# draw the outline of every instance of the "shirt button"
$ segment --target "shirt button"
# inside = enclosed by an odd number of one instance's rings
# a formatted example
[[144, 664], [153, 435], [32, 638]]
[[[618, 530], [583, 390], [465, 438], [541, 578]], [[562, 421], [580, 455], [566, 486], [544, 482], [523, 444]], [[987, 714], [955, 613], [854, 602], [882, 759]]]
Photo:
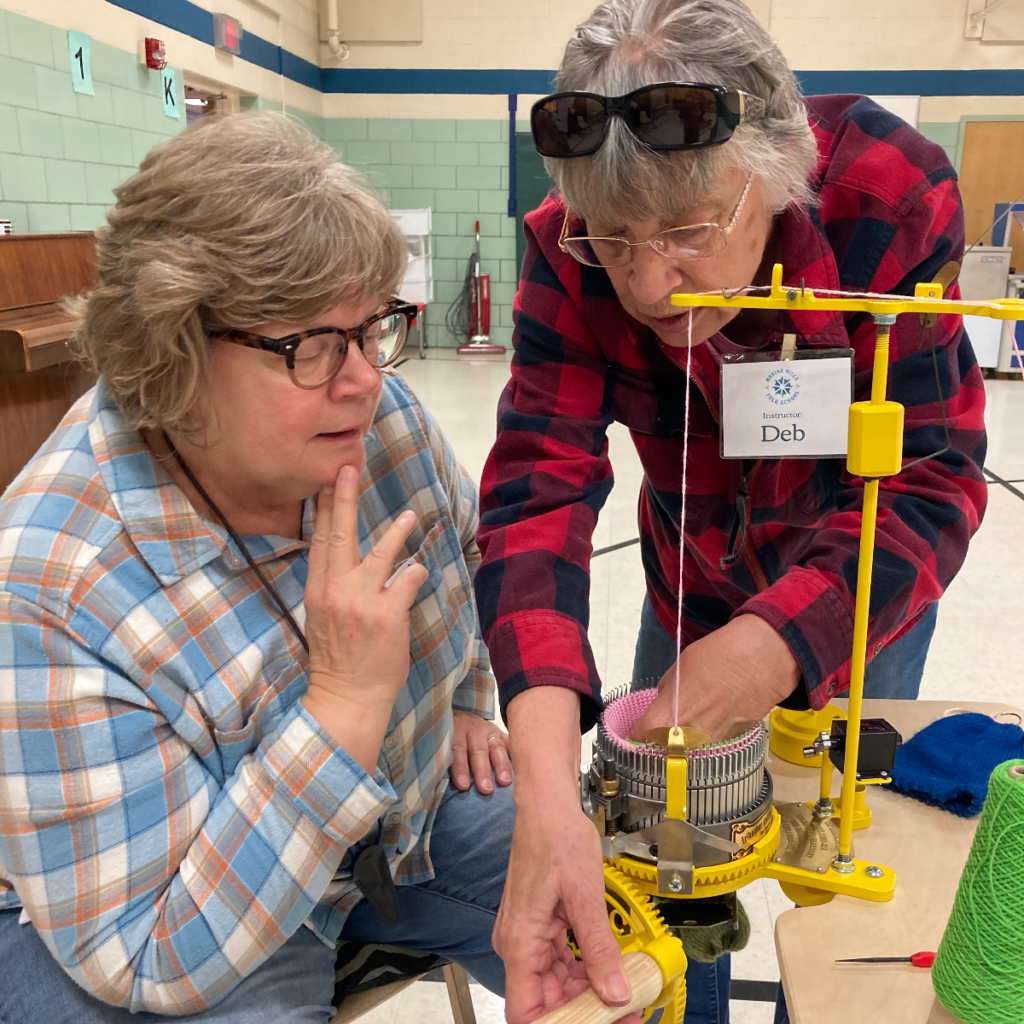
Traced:
[[393, 749], [397, 743], [396, 737], [392, 733], [386, 737], [385, 742], [385, 747], [389, 749]]
[[401, 819], [401, 814], [394, 812], [388, 815], [387, 822], [390, 825], [396, 825], [400, 823]]
[[877, 644], [874, 652], [876, 656], [882, 651], [885, 645], [883, 641]]
[[837, 688], [837, 684], [833, 680], [828, 686], [827, 692], [831, 696], [835, 694]]

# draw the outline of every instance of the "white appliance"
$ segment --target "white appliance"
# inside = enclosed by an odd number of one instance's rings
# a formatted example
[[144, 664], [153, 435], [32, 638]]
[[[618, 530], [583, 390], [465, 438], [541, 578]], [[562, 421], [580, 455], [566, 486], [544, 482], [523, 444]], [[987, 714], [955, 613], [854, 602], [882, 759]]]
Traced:
[[405, 239], [408, 252], [408, 263], [398, 297], [409, 302], [425, 304], [434, 301], [431, 236], [431, 208], [422, 209], [392, 210], [391, 215], [398, 224]]
[[[1008, 294], [1008, 284], [1010, 273], [1011, 250], [1009, 246], [989, 246], [977, 245], [964, 253], [959, 278], [962, 298], [968, 300], [983, 300], [1003, 297]], [[1016, 324], [977, 316], [963, 316], [964, 326], [981, 367], [994, 369], [998, 367], [1006, 329], [1015, 328]]]

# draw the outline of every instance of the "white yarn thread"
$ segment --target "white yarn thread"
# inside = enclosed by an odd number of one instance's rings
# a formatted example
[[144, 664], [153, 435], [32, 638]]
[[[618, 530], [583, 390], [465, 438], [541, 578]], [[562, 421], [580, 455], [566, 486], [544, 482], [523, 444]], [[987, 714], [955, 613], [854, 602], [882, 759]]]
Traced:
[[684, 557], [688, 452], [690, 404], [690, 388], [693, 344], [692, 340], [693, 318], [693, 309], [688, 310], [688, 321], [685, 404], [683, 430], [684, 430], [682, 463], [679, 563], [676, 645], [677, 659], [675, 665], [675, 688], [673, 722], [679, 726], [680, 658], [682, 643], [683, 600], [683, 561]]

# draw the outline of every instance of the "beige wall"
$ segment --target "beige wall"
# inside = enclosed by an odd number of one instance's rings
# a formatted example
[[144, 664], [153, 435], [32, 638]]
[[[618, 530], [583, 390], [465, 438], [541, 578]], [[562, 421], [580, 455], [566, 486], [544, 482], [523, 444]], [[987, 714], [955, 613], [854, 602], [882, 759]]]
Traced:
[[[801, 70], [898, 70], [1024, 68], [1024, 46], [965, 39], [967, 0], [748, 0], [748, 5], [777, 40], [792, 67]], [[592, 0], [494, 0], [424, 0], [424, 39], [422, 44], [353, 44], [345, 67], [477, 68], [486, 67], [549, 69], [557, 67], [566, 41], [595, 6]], [[324, 97], [324, 116], [331, 117], [501, 118], [508, 116], [505, 96], [333, 95]], [[923, 97], [920, 114], [921, 122], [952, 122], [967, 114], [1024, 114], [1024, 97]], [[536, 97], [519, 96], [520, 117]]]
[[[310, 61], [348, 68], [501, 68], [554, 69], [558, 64], [566, 41], [595, 4], [589, 0], [424, 0], [424, 38], [421, 44], [352, 44], [349, 59], [336, 65], [318, 38], [318, 0], [193, 0], [202, 6], [238, 16], [246, 29]], [[792, 67], [802, 70], [1024, 68], [1024, 46], [964, 38], [968, 0], [748, 0], [749, 6], [777, 38]], [[296, 110], [327, 117], [506, 119], [506, 96], [416, 96], [319, 93], [99, 0], [0, 0], [3, 7], [57, 26], [87, 31], [100, 41], [131, 51], [143, 35], [156, 35], [166, 41], [170, 63], [187, 71]], [[956, 121], [963, 115], [1024, 115], [1024, 97], [924, 98], [920, 110], [921, 122]], [[520, 118], [536, 97], [519, 96]]]
[[[909, 69], [963, 69], [1024, 67], [1024, 45], [996, 44], [965, 38], [966, 0], [749, 0], [749, 6], [780, 44], [792, 67], [802, 70]], [[343, 66], [370, 68], [393, 67], [426, 68], [555, 68], [576, 25], [587, 17], [596, 4], [592, 0], [456, 0], [423, 0], [424, 36], [422, 44], [352, 44], [350, 57]]]
[[1024, 45], [994, 44], [965, 38], [967, 0], [770, 0], [769, 30], [779, 42], [791, 66], [800, 70], [1024, 68]]

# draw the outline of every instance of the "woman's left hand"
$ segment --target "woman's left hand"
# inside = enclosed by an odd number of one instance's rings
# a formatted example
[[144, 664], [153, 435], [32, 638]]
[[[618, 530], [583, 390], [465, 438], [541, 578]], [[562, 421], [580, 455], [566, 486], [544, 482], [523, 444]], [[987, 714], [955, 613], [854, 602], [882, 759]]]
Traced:
[[493, 723], [475, 714], [453, 709], [454, 734], [453, 739], [453, 760], [450, 770], [452, 782], [457, 789], [464, 791], [469, 789], [471, 784], [470, 770], [478, 791], [483, 794], [493, 793], [495, 777], [500, 786], [509, 786], [512, 781], [511, 763], [508, 751], [508, 736]]

